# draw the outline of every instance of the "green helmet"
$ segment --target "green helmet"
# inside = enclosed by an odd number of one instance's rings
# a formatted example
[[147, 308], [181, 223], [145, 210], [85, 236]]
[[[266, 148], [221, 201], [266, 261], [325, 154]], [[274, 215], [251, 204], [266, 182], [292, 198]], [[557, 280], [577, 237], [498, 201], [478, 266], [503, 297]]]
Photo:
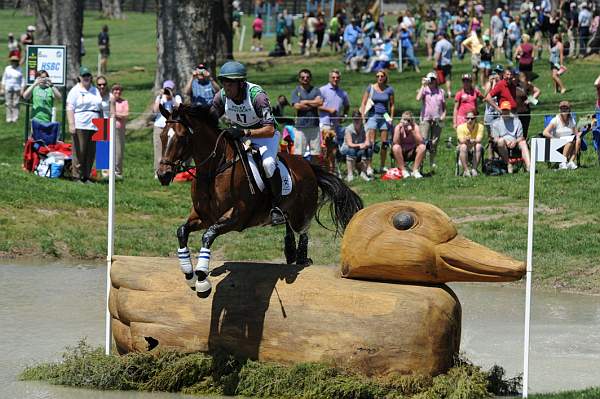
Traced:
[[246, 67], [242, 63], [235, 61], [228, 61], [221, 67], [218, 76], [219, 80], [220, 79], [241, 80], [245, 80], [247, 75]]

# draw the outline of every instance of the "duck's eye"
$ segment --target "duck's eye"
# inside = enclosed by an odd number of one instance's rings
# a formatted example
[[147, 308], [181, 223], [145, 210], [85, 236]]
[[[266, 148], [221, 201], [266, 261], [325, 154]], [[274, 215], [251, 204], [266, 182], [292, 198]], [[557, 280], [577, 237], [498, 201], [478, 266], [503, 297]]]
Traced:
[[407, 230], [411, 228], [415, 223], [415, 219], [413, 214], [408, 212], [403, 212], [396, 214], [393, 218], [393, 224], [396, 229], [401, 230]]

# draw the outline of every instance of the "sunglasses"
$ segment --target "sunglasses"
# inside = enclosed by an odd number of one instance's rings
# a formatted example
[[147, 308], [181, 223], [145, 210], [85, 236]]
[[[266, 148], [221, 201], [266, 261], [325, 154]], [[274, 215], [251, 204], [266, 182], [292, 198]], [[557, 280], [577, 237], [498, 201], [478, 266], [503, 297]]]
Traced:
[[570, 111], [570, 108], [566, 107], [560, 107], [559, 110], [562, 111]]
[[477, 118], [473, 117], [467, 117], [466, 120], [471, 121], [471, 120], [475, 120]]
[[306, 80], [311, 79], [311, 77], [307, 75], [302, 75], [304, 76], [300, 76], [301, 81], [302, 80]]
[[384, 78], [387, 76], [383, 75], [376, 75], [377, 78]]
[[104, 87], [108, 84], [104, 83], [97, 83], [97, 86], [102, 87]]

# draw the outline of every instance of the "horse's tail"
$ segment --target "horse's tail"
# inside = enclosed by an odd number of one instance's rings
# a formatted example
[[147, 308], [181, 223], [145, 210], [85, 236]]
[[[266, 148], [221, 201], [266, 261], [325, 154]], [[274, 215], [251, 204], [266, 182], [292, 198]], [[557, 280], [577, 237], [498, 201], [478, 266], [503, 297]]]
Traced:
[[318, 210], [315, 216], [317, 223], [323, 227], [326, 228], [322, 223], [319, 216], [321, 210], [325, 203], [329, 202], [329, 208], [331, 217], [335, 225], [335, 231], [336, 235], [344, 231], [354, 214], [363, 208], [363, 203], [360, 197], [344, 183], [342, 179], [327, 171], [323, 167], [310, 163], [311, 167], [316, 176], [318, 186], [321, 190], [321, 194], [319, 199]]

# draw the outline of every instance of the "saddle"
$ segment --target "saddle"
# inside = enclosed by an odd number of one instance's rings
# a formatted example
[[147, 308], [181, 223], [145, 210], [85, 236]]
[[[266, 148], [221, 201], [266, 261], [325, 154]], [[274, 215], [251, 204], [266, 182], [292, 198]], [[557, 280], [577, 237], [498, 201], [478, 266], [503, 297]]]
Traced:
[[[262, 157], [259, 151], [256, 147], [242, 143], [246, 156], [241, 159], [242, 163], [244, 164], [245, 170], [249, 171], [250, 178], [255, 188], [262, 192], [266, 187], [265, 183], [267, 180], [265, 172], [262, 166]], [[286, 162], [282, 157], [278, 155], [278, 169], [279, 169], [282, 182], [282, 196], [288, 195], [292, 192], [293, 184], [290, 172]]]

